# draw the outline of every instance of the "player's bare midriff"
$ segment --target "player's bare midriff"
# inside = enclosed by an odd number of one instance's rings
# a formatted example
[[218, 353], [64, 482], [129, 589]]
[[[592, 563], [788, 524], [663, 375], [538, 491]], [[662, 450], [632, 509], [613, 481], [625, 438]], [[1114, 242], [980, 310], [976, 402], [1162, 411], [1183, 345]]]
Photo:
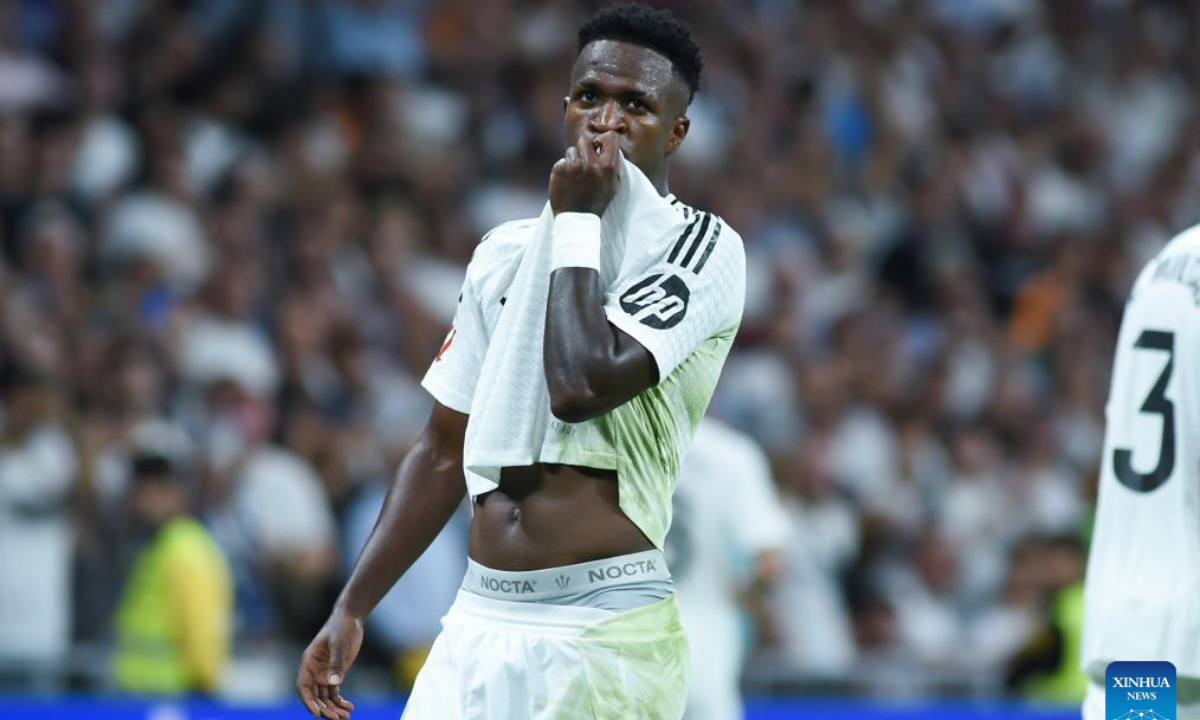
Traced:
[[503, 469], [499, 489], [476, 498], [470, 531], [469, 554], [474, 561], [493, 569], [516, 571], [536, 570], [585, 562], [652, 549], [654, 545], [619, 508], [617, 475], [614, 471], [555, 464], [539, 464], [534, 466]]

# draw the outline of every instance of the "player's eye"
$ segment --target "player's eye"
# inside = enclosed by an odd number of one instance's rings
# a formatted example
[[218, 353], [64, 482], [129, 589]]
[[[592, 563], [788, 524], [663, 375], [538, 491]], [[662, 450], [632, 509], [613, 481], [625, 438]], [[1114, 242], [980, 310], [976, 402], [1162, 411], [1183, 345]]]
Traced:
[[648, 106], [642, 101], [638, 99], [630, 99], [625, 105], [630, 109], [638, 112], [642, 112], [648, 110]]
[[577, 96], [579, 100], [589, 103], [594, 102], [599, 98], [595, 91], [588, 89], [584, 89], [579, 92]]

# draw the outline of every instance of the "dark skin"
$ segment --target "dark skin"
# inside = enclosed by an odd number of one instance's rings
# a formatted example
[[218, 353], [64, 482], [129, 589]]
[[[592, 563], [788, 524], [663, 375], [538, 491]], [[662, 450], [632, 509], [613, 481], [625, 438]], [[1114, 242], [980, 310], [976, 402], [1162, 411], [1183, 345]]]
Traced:
[[[665, 196], [670, 158], [688, 133], [688, 88], [665, 57], [651, 50], [621, 42], [597, 41], [583, 48], [572, 70], [570, 93], [564, 100], [567, 150], [551, 171], [549, 194], [552, 211], [603, 214], [616, 192], [620, 149]], [[423, 434], [398, 471], [377, 524], [327, 622], [304, 653], [295, 687], [310, 714], [336, 720], [349, 718], [354, 705], [340, 695], [340, 684], [361, 647], [364, 618], [437, 535], [465, 496], [462, 461], [467, 416], [437, 404]], [[579, 563], [645, 550], [654, 546], [619, 508], [616, 472], [566, 465], [540, 464], [503, 469], [498, 490], [476, 497], [469, 542], [469, 555], [482, 565], [503, 570], [531, 570]], [[543, 358], [553, 414], [565, 422], [580, 422], [602, 415], [658, 383], [656, 361], [644, 347], [607, 321], [598, 271], [585, 268], [559, 268], [550, 276]]]

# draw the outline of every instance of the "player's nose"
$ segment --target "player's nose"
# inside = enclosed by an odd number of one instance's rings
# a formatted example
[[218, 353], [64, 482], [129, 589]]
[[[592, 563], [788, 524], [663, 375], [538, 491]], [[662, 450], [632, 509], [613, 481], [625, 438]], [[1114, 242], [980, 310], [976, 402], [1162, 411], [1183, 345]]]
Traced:
[[609, 101], [597, 107], [589, 120], [589, 129], [597, 135], [607, 132], [625, 133], [627, 128], [624, 115], [617, 101]]

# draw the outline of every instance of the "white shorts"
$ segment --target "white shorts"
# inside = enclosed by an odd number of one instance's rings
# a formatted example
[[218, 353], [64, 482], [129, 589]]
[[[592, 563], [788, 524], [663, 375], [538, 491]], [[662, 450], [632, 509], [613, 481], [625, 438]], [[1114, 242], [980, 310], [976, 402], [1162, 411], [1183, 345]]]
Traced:
[[499, 600], [461, 590], [442, 623], [442, 628], [418, 677], [401, 720], [679, 720], [684, 713], [687, 678], [687, 643], [674, 597], [620, 613], [597, 608]]
[[[1088, 691], [1083, 704], [1082, 713], [1083, 720], [1115, 720], [1106, 716], [1105, 707], [1106, 695], [1104, 686], [1095, 682], [1089, 682]], [[1200, 704], [1179, 704], [1177, 714], [1173, 720], [1200, 720]]]

